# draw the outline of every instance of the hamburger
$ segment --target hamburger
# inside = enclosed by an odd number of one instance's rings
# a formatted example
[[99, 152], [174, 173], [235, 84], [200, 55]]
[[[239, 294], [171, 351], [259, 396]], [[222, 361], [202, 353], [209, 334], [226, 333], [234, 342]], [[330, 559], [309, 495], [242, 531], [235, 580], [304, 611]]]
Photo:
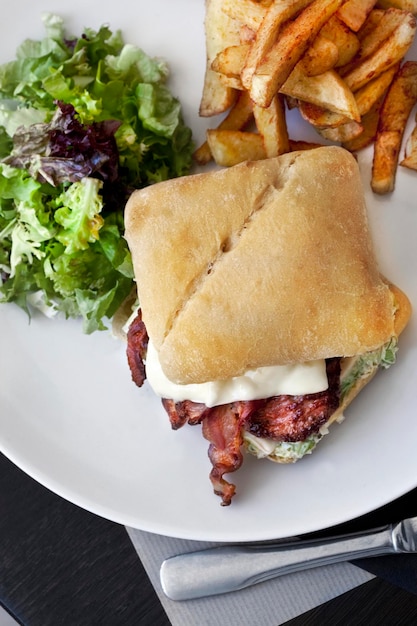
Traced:
[[125, 235], [132, 254], [139, 306], [127, 328], [127, 357], [134, 382], [140, 387], [146, 380], [161, 399], [174, 430], [186, 424], [201, 424], [203, 436], [208, 440], [212, 486], [224, 506], [231, 503], [236, 486], [224, 477], [241, 466], [245, 452], [280, 463], [295, 462], [313, 450], [335, 421], [342, 421], [345, 409], [380, 368], [386, 368], [395, 362], [399, 336], [409, 320], [412, 308], [406, 295], [380, 273], [372, 241], [358, 165], [354, 157], [344, 149], [332, 146], [297, 152], [155, 184], [132, 194], [125, 209]]

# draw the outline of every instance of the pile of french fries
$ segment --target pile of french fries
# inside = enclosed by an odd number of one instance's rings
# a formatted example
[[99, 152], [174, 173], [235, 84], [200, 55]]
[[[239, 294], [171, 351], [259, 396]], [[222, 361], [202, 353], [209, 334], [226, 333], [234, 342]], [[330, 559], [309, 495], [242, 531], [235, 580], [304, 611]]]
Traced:
[[[202, 166], [213, 159], [218, 165], [227, 167], [243, 161], [273, 157], [293, 150], [310, 149], [324, 144], [335, 143], [355, 153], [373, 143], [374, 148], [371, 187], [375, 193], [384, 194], [393, 191], [405, 129], [417, 99], [417, 62], [404, 60], [416, 33], [417, 0], [206, 0], [205, 34], [207, 62], [199, 113], [203, 117], [222, 116], [219, 126], [207, 130], [206, 140], [195, 152], [195, 161]], [[291, 140], [288, 130], [288, 111], [295, 108], [317, 132], [317, 143]], [[406, 144], [405, 155], [399, 164], [417, 171], [417, 124]]]

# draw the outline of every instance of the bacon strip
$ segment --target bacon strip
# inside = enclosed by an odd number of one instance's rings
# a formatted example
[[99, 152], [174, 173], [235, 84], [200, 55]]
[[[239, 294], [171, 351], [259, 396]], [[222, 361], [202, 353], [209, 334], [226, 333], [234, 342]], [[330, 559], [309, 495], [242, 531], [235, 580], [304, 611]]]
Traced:
[[203, 435], [210, 443], [208, 454], [213, 467], [210, 474], [210, 478], [215, 494], [221, 497], [223, 506], [229, 505], [235, 493], [235, 485], [224, 479], [224, 474], [234, 472], [239, 469], [243, 461], [243, 456], [241, 450], [243, 442], [243, 427], [250, 414], [258, 406], [258, 401], [245, 401], [214, 407], [202, 423], [202, 429]]
[[129, 327], [127, 334], [127, 346], [126, 351], [128, 363], [133, 380], [137, 386], [141, 387], [146, 379], [146, 374], [144, 362], [145, 358], [149, 339], [145, 325], [142, 319], [142, 314], [140, 308], [137, 315]]
[[208, 454], [213, 467], [210, 473], [210, 479], [212, 483], [215, 494], [220, 496], [222, 499], [221, 505], [225, 506], [230, 505], [232, 498], [235, 493], [235, 485], [226, 481], [223, 477], [225, 473], [236, 471], [241, 466], [243, 459], [241, 448], [243, 442], [242, 431], [239, 414], [233, 410], [233, 405], [221, 405], [213, 409], [203, 423], [202, 429], [204, 437], [210, 442]]
[[[260, 400], [236, 402], [210, 408], [203, 404], [188, 400], [177, 402], [171, 399], [163, 399], [162, 403], [168, 415], [173, 429], [181, 428], [185, 424], [195, 425], [202, 423], [203, 436], [210, 442], [208, 453], [212, 466], [210, 477], [215, 493], [221, 497], [223, 506], [229, 505], [235, 493], [235, 485], [227, 481], [223, 476], [239, 469], [243, 461], [242, 449], [244, 429], [257, 436], [280, 441], [302, 441], [312, 434], [318, 432], [321, 426], [326, 423], [339, 405], [340, 397], [340, 358], [326, 360], [326, 368], [329, 384], [328, 389], [322, 392], [300, 396], [292, 396], [284, 395]], [[140, 312], [129, 328], [127, 354], [133, 381], [141, 387], [146, 377], [144, 361], [148, 343], [148, 336]]]
[[182, 427], [186, 423], [193, 425], [199, 424], [212, 410], [202, 403], [196, 403], [188, 400], [177, 402], [171, 399], [162, 399], [162, 403], [169, 417], [172, 428], [176, 430]]
[[312, 394], [294, 396], [284, 395], [274, 397], [267, 399], [261, 408], [251, 414], [247, 427], [247, 430], [256, 436], [279, 441], [302, 441], [312, 434], [316, 433], [329, 419], [333, 412], [338, 408], [340, 399], [339, 387], [340, 373], [340, 358], [326, 360], [326, 369], [329, 386], [325, 391]]

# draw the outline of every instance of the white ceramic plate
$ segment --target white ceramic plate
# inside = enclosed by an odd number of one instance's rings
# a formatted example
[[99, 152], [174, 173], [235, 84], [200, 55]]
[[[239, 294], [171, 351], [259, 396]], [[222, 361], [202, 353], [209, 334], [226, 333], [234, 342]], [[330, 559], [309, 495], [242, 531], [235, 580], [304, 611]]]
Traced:
[[[0, 449], [19, 467], [53, 491], [84, 508], [119, 523], [157, 533], [198, 540], [229, 541], [261, 540], [310, 532], [354, 518], [397, 498], [417, 485], [416, 422], [417, 378], [417, 339], [414, 319], [403, 335], [397, 364], [387, 372], [381, 372], [348, 410], [344, 424], [335, 426], [313, 455], [294, 465], [282, 466], [248, 457], [233, 478], [237, 485], [237, 496], [230, 507], [221, 507], [208, 479], [207, 444], [196, 425], [173, 432], [160, 403], [145, 386], [141, 391], [131, 383], [123, 345], [106, 333], [84, 336], [78, 323], [35, 316], [29, 325], [26, 315], [12, 304], [0, 306]], [[126, 40], [140, 45], [150, 54], [168, 58], [172, 72], [171, 88], [183, 101], [186, 120], [193, 128], [197, 142], [202, 139], [207, 120], [199, 120], [197, 114], [204, 69], [203, 1], [187, 0], [120, 1], [113, 3], [76, 0], [13, 0], [0, 25], [0, 62], [13, 58], [16, 45], [25, 37], [38, 37], [44, 34], [39, 15], [46, 9], [63, 15], [74, 33], [86, 25], [97, 28], [104, 22], [123, 30]], [[407, 292], [417, 310], [417, 174], [402, 170], [398, 176], [396, 192], [387, 198], [376, 198], [368, 191], [370, 218], [382, 271]], [[315, 136], [293, 116], [290, 129], [293, 138]], [[360, 159], [365, 187], [369, 191], [370, 153]]]

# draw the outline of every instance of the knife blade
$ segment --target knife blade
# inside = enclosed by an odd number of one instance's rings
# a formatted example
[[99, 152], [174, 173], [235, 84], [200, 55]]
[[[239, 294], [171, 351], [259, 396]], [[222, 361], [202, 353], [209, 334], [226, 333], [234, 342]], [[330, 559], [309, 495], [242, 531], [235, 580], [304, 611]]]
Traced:
[[286, 574], [301, 570], [359, 558], [371, 557], [389, 554], [412, 553], [417, 551], [417, 517], [365, 531], [316, 539], [295, 539], [287, 542], [226, 545], [178, 555], [165, 559], [160, 568], [160, 579], [163, 591], [168, 598], [177, 601], [187, 600], [231, 592]]

